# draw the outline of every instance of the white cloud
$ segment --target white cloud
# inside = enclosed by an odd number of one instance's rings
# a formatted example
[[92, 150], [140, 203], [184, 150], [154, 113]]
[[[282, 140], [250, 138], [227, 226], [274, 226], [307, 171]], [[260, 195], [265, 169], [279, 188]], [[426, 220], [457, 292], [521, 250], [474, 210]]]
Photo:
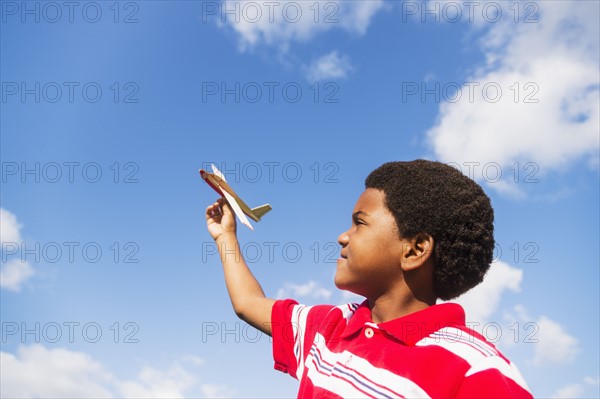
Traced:
[[296, 284], [289, 283], [285, 283], [284, 287], [279, 289], [276, 297], [280, 299], [285, 298], [291, 297], [293, 298], [297, 297], [301, 297], [313, 299], [324, 299], [326, 300], [330, 298], [333, 292], [323, 287], [318, 283], [312, 280], [311, 280], [305, 284], [300, 285]]
[[18, 223], [16, 216], [12, 213], [4, 209], [5, 208], [0, 208], [0, 244], [9, 242], [18, 243], [22, 242], [20, 231], [22, 225]]
[[29, 346], [20, 346], [16, 356], [5, 352], [0, 352], [2, 371], [0, 375], [1, 381], [1, 396], [18, 398], [25, 397], [100, 397], [104, 398], [114, 396], [106, 386], [113, 382], [113, 378], [102, 366], [88, 355], [80, 352], [72, 352], [65, 349], [56, 349], [48, 350], [41, 345], [36, 344]]
[[573, 362], [580, 350], [578, 340], [567, 332], [564, 327], [555, 321], [543, 315], [536, 318], [531, 317], [523, 306], [517, 305], [514, 309], [516, 313], [515, 319], [528, 323], [533, 323], [534, 329], [529, 329], [529, 334], [528, 341], [533, 344], [534, 352], [532, 363], [537, 366], [556, 365], [565, 365]]
[[[181, 398], [189, 396], [189, 390], [198, 384], [196, 377], [177, 362], [164, 371], [147, 366], [142, 368], [135, 380], [121, 380], [115, 376], [100, 363], [84, 352], [75, 352], [63, 348], [49, 349], [39, 344], [27, 345], [20, 346], [15, 354], [0, 351], [0, 362], [3, 370], [0, 376], [0, 397], [57, 397], [82, 398], [86, 397], [103, 398]], [[199, 387], [209, 397], [220, 392], [229, 392], [221, 388], [207, 383]], [[196, 365], [204, 363], [201, 358], [186, 356], [182, 360]]]
[[18, 259], [12, 259], [0, 265], [0, 288], [9, 290], [15, 292], [19, 292], [26, 281], [35, 274], [34, 270], [29, 264]]
[[276, 47], [283, 51], [287, 50], [292, 42], [306, 42], [318, 34], [335, 29], [340, 29], [355, 34], [361, 35], [365, 33], [374, 15], [385, 6], [382, 0], [360, 1], [280, 1], [276, 2], [262, 1], [245, 2], [228, 0], [221, 4], [218, 10], [211, 10], [205, 15], [214, 15], [222, 25], [228, 25], [235, 31], [239, 39], [239, 47], [242, 52], [262, 44]]
[[[18, 259], [13, 259], [5, 260], [10, 255], [2, 254], [3, 261], [0, 267], [0, 288], [9, 290], [15, 292], [19, 292], [25, 282], [35, 274], [35, 271], [31, 265]], [[2, 251], [6, 250], [9, 244], [13, 246], [21, 245], [23, 241], [21, 234], [22, 225], [18, 221], [16, 215], [0, 207], [0, 245], [2, 245]]]
[[204, 364], [204, 359], [201, 358], [197, 356], [191, 355], [186, 355], [182, 357], [182, 360], [191, 364], [195, 366], [203, 366]]
[[[582, 158], [589, 158], [589, 165], [598, 164], [597, 157], [600, 146], [598, 135], [600, 128], [600, 106], [598, 66], [598, 26], [597, 19], [599, 2], [536, 2], [540, 9], [539, 23], [515, 23], [509, 16], [512, 11], [507, 9], [507, 17], [491, 25], [480, 43], [488, 61], [465, 81], [474, 83], [462, 88], [460, 99], [442, 103], [437, 123], [427, 133], [429, 143], [438, 159], [447, 162], [479, 162], [483, 165], [492, 162], [508, 167], [516, 161], [537, 163], [541, 174], [564, 167]], [[515, 194], [514, 190], [498, 185], [504, 192]], [[496, 88], [500, 88], [501, 94], [495, 103]], [[486, 94], [482, 89], [486, 84], [489, 90]]]
[[579, 351], [579, 347], [577, 339], [567, 333], [563, 327], [558, 323], [550, 319], [545, 316], [541, 316], [536, 322], [539, 329], [539, 341], [535, 346], [535, 351], [533, 363], [538, 366], [550, 364], [562, 365], [567, 364], [572, 362]]
[[455, 300], [464, 307], [469, 322], [478, 323], [484, 323], [488, 321], [490, 316], [495, 313], [500, 304], [502, 295], [506, 290], [517, 292], [520, 290], [520, 286], [523, 276], [523, 271], [513, 267], [501, 261], [492, 264], [482, 283], [477, 286]]
[[583, 386], [580, 384], [572, 384], [559, 389], [553, 396], [553, 398], [579, 398], [583, 396], [584, 390]]
[[586, 376], [588, 377], [584, 377], [584, 381], [586, 384], [593, 385], [600, 385], [600, 377], [592, 378], [594, 377]]
[[207, 398], [228, 398], [237, 396], [234, 390], [230, 388], [221, 385], [209, 384], [203, 384], [201, 388], [202, 395]]
[[183, 398], [187, 396], [183, 393], [196, 384], [197, 380], [192, 375], [179, 365], [174, 365], [166, 371], [159, 370], [149, 367], [144, 367], [138, 375], [138, 380], [121, 382], [117, 384], [118, 392], [123, 396], [129, 398]]
[[314, 82], [329, 79], [338, 79], [347, 77], [348, 72], [352, 70], [348, 57], [339, 55], [337, 51], [331, 51], [331, 52], [320, 57], [312, 62], [307, 69], [307, 77], [310, 82]]
[[556, 398], [580, 398], [585, 397], [594, 398], [598, 398], [600, 393], [598, 390], [599, 378], [585, 377], [582, 383], [577, 383], [568, 385], [561, 388], [551, 397]]

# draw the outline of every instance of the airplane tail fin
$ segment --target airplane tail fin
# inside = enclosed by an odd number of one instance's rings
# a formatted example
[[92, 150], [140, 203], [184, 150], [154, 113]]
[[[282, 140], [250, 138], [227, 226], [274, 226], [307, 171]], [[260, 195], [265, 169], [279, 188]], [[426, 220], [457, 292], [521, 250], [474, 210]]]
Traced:
[[265, 204], [251, 209], [252, 213], [259, 219], [272, 209], [272, 208], [269, 204]]

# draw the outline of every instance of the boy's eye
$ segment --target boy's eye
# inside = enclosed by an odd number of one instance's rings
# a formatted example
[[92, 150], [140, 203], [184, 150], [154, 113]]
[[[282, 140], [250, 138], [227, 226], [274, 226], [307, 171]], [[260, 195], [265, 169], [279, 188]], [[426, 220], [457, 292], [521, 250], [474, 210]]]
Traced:
[[352, 214], [352, 219], [353, 225], [364, 225], [368, 224], [361, 218], [361, 213], [364, 213], [361, 211], [359, 211]]

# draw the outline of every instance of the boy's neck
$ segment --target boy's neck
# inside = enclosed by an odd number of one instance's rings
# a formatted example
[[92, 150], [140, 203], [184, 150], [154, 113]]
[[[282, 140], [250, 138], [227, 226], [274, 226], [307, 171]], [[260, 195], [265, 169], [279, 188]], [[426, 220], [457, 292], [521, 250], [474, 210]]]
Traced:
[[434, 296], [426, 298], [418, 298], [410, 295], [401, 298], [395, 297], [390, 297], [386, 296], [377, 298], [373, 300], [369, 299], [368, 301], [371, 312], [372, 321], [378, 324], [393, 320], [427, 308], [435, 304], [437, 299]]

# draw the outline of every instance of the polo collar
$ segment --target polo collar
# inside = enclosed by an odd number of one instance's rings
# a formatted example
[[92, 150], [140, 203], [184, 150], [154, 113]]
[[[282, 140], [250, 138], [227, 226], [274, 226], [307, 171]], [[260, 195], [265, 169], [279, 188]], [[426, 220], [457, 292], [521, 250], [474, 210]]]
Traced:
[[345, 331], [342, 333], [341, 338], [349, 337], [359, 331], [366, 326], [377, 328], [383, 331], [410, 346], [414, 346], [419, 341], [444, 327], [465, 325], [465, 313], [463, 308], [459, 304], [453, 303], [446, 303], [434, 305], [427, 308], [390, 321], [378, 324], [374, 323], [371, 316], [371, 312], [368, 306], [368, 301], [365, 300], [357, 309], [349, 321]]

